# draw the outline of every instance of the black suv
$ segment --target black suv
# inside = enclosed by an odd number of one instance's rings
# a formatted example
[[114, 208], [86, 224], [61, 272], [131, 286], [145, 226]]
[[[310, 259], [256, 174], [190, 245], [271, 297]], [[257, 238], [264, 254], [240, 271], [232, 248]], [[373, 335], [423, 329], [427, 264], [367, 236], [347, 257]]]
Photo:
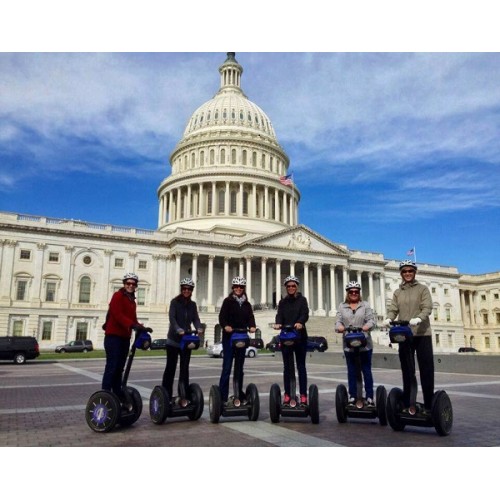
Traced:
[[156, 339], [151, 342], [150, 350], [159, 350], [166, 349], [167, 341], [167, 339]]
[[476, 348], [470, 347], [460, 347], [458, 350], [459, 353], [475, 352], [479, 352]]
[[24, 364], [27, 359], [34, 359], [40, 355], [38, 341], [33, 337], [5, 336], [0, 338], [0, 360], [11, 360], [18, 364]]
[[312, 351], [325, 352], [328, 348], [328, 344], [326, 338], [322, 336], [308, 336], [308, 348], [307, 346], [308, 351]]
[[264, 343], [262, 339], [260, 338], [256, 338], [254, 339], [250, 339], [250, 343], [249, 345], [258, 349], [263, 349], [264, 347]]
[[266, 344], [265, 348], [270, 351], [273, 352], [280, 350], [280, 345], [279, 347], [280, 342], [279, 339], [279, 335], [275, 335], [277, 336], [273, 336], [270, 342]]
[[91, 340], [75, 340], [70, 342], [67, 344], [58, 346], [54, 349], [56, 353], [77, 352], [87, 352], [93, 350], [93, 344]]

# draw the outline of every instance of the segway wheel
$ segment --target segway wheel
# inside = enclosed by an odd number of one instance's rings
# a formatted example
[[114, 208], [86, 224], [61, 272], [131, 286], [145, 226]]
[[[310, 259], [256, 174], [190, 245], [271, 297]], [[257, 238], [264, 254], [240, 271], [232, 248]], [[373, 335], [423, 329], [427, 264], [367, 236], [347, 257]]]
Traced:
[[209, 398], [209, 409], [210, 421], [215, 424], [219, 422], [222, 411], [222, 399], [219, 387], [213, 384], [210, 389]]
[[435, 393], [433, 397], [432, 410], [431, 412], [433, 423], [437, 432], [441, 436], [445, 436], [449, 435], [452, 429], [453, 421], [453, 411], [450, 398], [444, 390], [440, 390]]
[[309, 411], [312, 424], [319, 424], [319, 393], [317, 385], [313, 384], [309, 388]]
[[347, 423], [347, 415], [348, 393], [346, 388], [344, 384], [337, 385], [335, 396], [335, 403], [337, 419], [339, 423]]
[[86, 422], [91, 429], [96, 432], [109, 432], [114, 428], [118, 421], [120, 414], [120, 400], [116, 395], [108, 391], [98, 391], [91, 396], [86, 406], [85, 414]]
[[387, 400], [387, 405], [386, 410], [388, 422], [392, 429], [396, 431], [403, 431], [405, 427], [405, 423], [402, 423], [399, 415], [403, 409], [403, 391], [399, 388], [393, 388], [389, 393]]
[[270, 407], [269, 406], [270, 414], [270, 418], [273, 423], [278, 423], [280, 420], [281, 396], [280, 388], [278, 384], [274, 384], [271, 386], [270, 393], [269, 401]]
[[119, 423], [123, 427], [132, 425], [134, 423], [138, 420], [142, 412], [143, 406], [142, 398], [138, 390], [132, 387], [126, 387], [126, 391], [127, 391], [132, 401], [132, 410], [129, 414], [121, 415]]
[[153, 423], [159, 425], [164, 423], [168, 415], [170, 406], [170, 397], [168, 392], [163, 386], [157, 385], [159, 386], [155, 386], [151, 394], [149, 402], [149, 409], [150, 417]]
[[260, 410], [260, 400], [258, 390], [255, 384], [252, 383], [247, 386], [246, 393], [246, 398], [249, 406], [248, 413], [248, 417], [250, 421], [257, 421], [259, 416]]
[[189, 396], [191, 403], [193, 406], [193, 412], [188, 416], [190, 420], [194, 421], [199, 419], [202, 416], [204, 407], [204, 398], [203, 393], [200, 386], [195, 383], [189, 385]]
[[376, 390], [376, 402], [377, 416], [379, 420], [380, 425], [387, 426], [387, 392], [384, 386], [378, 386]]

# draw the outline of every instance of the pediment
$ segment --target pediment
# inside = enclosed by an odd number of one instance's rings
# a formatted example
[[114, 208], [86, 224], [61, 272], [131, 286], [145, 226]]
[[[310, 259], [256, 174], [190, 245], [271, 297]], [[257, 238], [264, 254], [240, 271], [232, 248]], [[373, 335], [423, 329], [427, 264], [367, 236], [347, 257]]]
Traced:
[[328, 253], [338, 255], [347, 256], [348, 252], [347, 248], [343, 246], [334, 243], [321, 236], [306, 226], [300, 225], [251, 240], [246, 244], [252, 246], [288, 249], [294, 251], [298, 251]]

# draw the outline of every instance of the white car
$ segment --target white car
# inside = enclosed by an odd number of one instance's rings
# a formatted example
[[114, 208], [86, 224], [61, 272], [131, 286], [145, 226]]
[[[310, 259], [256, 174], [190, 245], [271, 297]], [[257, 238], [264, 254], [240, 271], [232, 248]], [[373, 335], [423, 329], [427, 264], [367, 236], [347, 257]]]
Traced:
[[[222, 358], [223, 356], [223, 348], [222, 343], [216, 343], [216, 344], [208, 346], [207, 349], [207, 354], [211, 357], [218, 357]], [[255, 347], [251, 346], [250, 346], [246, 348], [246, 354], [245, 352], [246, 357], [252, 358], [256, 356], [258, 351]]]

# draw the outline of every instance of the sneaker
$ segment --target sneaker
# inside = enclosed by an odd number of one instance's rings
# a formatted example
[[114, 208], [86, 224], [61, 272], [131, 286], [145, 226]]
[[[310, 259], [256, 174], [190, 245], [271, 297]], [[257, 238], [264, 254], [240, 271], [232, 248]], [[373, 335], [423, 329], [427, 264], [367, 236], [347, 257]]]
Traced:
[[291, 399], [290, 395], [289, 395], [285, 393], [283, 399], [283, 404], [285, 405], [289, 405], [291, 400]]
[[301, 395], [300, 398], [300, 404], [303, 405], [307, 405], [307, 396], [305, 395]]
[[374, 408], [375, 404], [372, 398], [367, 398], [366, 401], [367, 405]]
[[349, 406], [350, 405], [354, 405], [356, 400], [354, 397], [350, 397], [348, 401]]

